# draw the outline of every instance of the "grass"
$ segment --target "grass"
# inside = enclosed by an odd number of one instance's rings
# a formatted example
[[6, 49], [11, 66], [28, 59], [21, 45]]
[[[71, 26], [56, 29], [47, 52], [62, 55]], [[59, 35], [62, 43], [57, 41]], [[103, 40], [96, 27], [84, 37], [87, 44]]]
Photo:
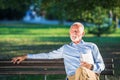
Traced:
[[[69, 26], [59, 25], [46, 25], [38, 24], [34, 24], [16, 23], [18, 24], [12, 23], [14, 24], [0, 24], [0, 58], [11, 58], [15, 56], [22, 55], [28, 53], [33, 53], [48, 52], [58, 48], [64, 44], [71, 42], [69, 36]], [[113, 53], [118, 56], [114, 56], [116, 60], [119, 58], [120, 48], [119, 50], [120, 44], [120, 29], [116, 29], [118, 30], [114, 33], [107, 35], [104, 34], [102, 37], [96, 37], [90, 34], [86, 33], [85, 37], [83, 38], [84, 40], [89, 42], [93, 42], [97, 44], [100, 50], [103, 57], [113, 57]], [[41, 79], [43, 80], [43, 76], [36, 76], [32, 77], [28, 75], [27, 77], [25, 76], [15, 76], [9, 79], [13, 80], [27, 80], [25, 79], [31, 80], [36, 79], [41, 80]], [[118, 75], [120, 74], [120, 69], [118, 64], [115, 68], [116, 71], [115, 74]], [[8, 80], [10, 76], [4, 77], [0, 79], [2, 80]], [[58, 77], [53, 76], [49, 76], [47, 77], [51, 79], [49, 80], [53, 80], [53, 79]], [[111, 80], [116, 78], [112, 77]], [[64, 74], [63, 76], [65, 77]], [[117, 53], [119, 54], [116, 54]]]
[[[43, 40], [46, 45], [45, 41], [46, 43], [47, 41], [47, 45], [49, 42], [50, 44], [55, 41], [58, 42], [70, 42], [69, 35], [69, 26], [57, 25], [49, 25], [33, 24], [26, 24], [23, 23], [19, 24], [0, 24], [0, 39], [1, 43], [3, 41], [16, 43], [16, 42], [20, 44], [24, 43], [23, 42], [27, 44], [31, 42], [31, 45], [35, 40], [38, 44], [38, 42], [43, 42]], [[102, 38], [101, 38], [103, 42], [105, 40], [110, 41], [105, 37], [109, 37], [112, 39], [110, 40], [115, 39], [116, 39], [116, 35], [118, 37], [120, 37], [120, 29], [116, 29], [118, 30], [114, 33], [107, 35], [104, 34]], [[91, 34], [86, 33], [85, 38], [88, 37], [95, 37]], [[97, 39], [95, 38], [93, 38], [89, 41]], [[119, 42], [118, 40], [117, 42]], [[116, 40], [115, 41], [116, 43]]]

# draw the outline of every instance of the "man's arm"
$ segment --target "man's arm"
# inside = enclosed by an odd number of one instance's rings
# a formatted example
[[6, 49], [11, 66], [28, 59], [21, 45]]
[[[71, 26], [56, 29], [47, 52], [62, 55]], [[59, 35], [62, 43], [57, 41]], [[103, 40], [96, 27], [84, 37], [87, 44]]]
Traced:
[[55, 59], [62, 58], [63, 47], [62, 47], [58, 49], [48, 53], [43, 53], [33, 54], [29, 54], [25, 55], [12, 58], [11, 63], [12, 61], [15, 65], [15, 63], [19, 64], [21, 62], [26, 59]]
[[97, 45], [94, 44], [93, 47], [93, 52], [92, 50], [94, 62], [93, 69], [94, 72], [99, 74], [100, 73], [105, 69], [105, 67], [103, 59], [101, 55], [97, 46]]
[[63, 45], [62, 47], [56, 50], [52, 50], [54, 51], [48, 53], [44, 53], [32, 54], [28, 54], [27, 57], [29, 59], [55, 59], [62, 58], [63, 57], [62, 52], [63, 54]]

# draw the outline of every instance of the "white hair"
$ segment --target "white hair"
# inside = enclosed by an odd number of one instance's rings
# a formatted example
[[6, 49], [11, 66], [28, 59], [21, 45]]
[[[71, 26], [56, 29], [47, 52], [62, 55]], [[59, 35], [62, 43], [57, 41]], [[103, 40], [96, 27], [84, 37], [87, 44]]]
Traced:
[[83, 24], [79, 22], [76, 22], [72, 24], [71, 27], [75, 25], [76, 25], [83, 28], [83, 32], [84, 30], [84, 25]]

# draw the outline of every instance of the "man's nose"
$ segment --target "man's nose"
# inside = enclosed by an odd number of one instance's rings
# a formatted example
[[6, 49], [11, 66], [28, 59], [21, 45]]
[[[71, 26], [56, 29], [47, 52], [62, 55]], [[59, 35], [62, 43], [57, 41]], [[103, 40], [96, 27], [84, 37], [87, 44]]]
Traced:
[[78, 32], [74, 31], [73, 34], [76, 35], [77, 33]]

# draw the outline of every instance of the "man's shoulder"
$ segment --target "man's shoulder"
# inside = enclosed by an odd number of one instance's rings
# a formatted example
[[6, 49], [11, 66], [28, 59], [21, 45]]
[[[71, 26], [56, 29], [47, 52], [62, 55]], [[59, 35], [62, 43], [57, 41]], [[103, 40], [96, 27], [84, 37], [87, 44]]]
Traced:
[[73, 45], [72, 41], [71, 43], [64, 44], [62, 47], [69, 47]]
[[68, 46], [70, 46], [72, 44], [70, 43], [66, 44], [64, 44], [63, 47]]
[[94, 47], [95, 46], [97, 46], [95, 43], [91, 42], [86, 42], [83, 44]]

